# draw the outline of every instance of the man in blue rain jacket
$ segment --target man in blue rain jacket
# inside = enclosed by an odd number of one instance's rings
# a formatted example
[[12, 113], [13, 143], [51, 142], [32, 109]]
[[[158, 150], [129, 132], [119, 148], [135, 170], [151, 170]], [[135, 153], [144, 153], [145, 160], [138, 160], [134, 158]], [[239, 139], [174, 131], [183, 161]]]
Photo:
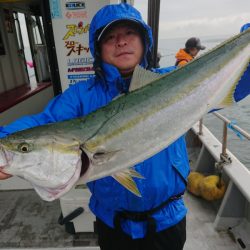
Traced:
[[[142, 197], [137, 197], [122, 186], [110, 176], [88, 183], [89, 188], [92, 194], [89, 206], [97, 218], [97, 226], [100, 247], [105, 250], [136, 249], [167, 249], [176, 250], [183, 249], [186, 238], [186, 223], [185, 218], [187, 210], [183, 202], [182, 195], [186, 187], [186, 179], [189, 173], [189, 165], [184, 137], [181, 137], [168, 147], [152, 157], [136, 165], [135, 169], [146, 179], [135, 179], [136, 183]], [[139, 64], [143, 67], [159, 73], [165, 73], [174, 68], [160, 69], [151, 69], [151, 62], [152, 36], [150, 27], [143, 21], [139, 11], [127, 4], [107, 5], [96, 13], [92, 21], [90, 27], [89, 37], [91, 53], [95, 59], [94, 63], [95, 77], [85, 82], [80, 82], [71, 86], [62, 94], [54, 98], [42, 113], [24, 117], [0, 129], [0, 138], [17, 131], [32, 127], [83, 116], [107, 104], [120, 94], [128, 92], [131, 76], [136, 65]], [[0, 172], [0, 180], [10, 176]]]

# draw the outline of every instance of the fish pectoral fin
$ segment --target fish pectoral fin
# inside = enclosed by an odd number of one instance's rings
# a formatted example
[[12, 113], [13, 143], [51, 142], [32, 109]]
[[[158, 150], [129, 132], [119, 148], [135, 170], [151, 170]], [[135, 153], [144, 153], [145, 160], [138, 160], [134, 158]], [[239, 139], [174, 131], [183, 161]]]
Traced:
[[132, 79], [130, 84], [129, 91], [133, 91], [142, 87], [152, 82], [156, 80], [163, 76], [162, 75], [145, 69], [138, 65], [137, 65], [133, 73]]
[[113, 178], [124, 187], [128, 190], [134, 194], [139, 197], [142, 197], [140, 191], [138, 190], [136, 182], [133, 179], [131, 175], [126, 172], [123, 171], [112, 175]]
[[109, 161], [112, 158], [119, 152], [122, 150], [107, 151], [103, 150], [99, 150], [94, 153], [92, 159], [93, 157], [93, 162], [96, 164], [102, 164]]

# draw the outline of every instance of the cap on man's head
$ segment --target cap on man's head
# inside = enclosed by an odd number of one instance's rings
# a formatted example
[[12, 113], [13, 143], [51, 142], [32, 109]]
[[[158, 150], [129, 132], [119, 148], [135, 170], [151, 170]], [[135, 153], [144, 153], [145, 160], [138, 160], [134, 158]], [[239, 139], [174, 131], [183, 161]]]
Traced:
[[185, 44], [185, 48], [187, 49], [196, 48], [200, 50], [204, 50], [206, 47], [202, 45], [201, 44], [200, 39], [196, 37], [192, 37], [188, 39]]
[[97, 39], [98, 42], [101, 41], [101, 40], [108, 32], [109, 31], [114, 27], [118, 25], [129, 25], [142, 32], [144, 31], [144, 29], [142, 25], [137, 20], [129, 19], [120, 19], [118, 20], [114, 20], [104, 26], [100, 32]]

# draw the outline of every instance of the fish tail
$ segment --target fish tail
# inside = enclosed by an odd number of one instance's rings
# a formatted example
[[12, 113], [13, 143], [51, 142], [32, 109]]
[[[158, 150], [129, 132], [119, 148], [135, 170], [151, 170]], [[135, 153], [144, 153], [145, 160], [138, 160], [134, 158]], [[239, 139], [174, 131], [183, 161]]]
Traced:
[[[236, 99], [235, 101], [235, 96], [236, 88], [241, 84], [241, 80], [244, 74], [248, 69], [250, 65], [250, 55], [248, 59], [242, 69], [239, 73], [239, 75], [235, 82], [232, 86], [227, 94], [220, 104], [219, 107], [228, 107], [238, 101]], [[250, 82], [249, 83], [250, 85]]]

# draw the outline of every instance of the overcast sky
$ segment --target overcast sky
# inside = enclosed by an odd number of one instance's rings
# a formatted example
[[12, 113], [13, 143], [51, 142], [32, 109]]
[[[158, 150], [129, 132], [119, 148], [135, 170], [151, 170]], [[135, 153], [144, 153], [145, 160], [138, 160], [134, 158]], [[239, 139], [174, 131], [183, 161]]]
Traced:
[[[161, 0], [160, 24], [159, 39], [169, 38], [186, 37], [196, 36], [200, 37], [205, 36], [217, 36], [232, 35], [238, 33], [241, 26], [245, 23], [250, 22], [250, 0]], [[147, 20], [147, 0], [135, 0], [135, 7], [141, 11], [145, 20]]]

